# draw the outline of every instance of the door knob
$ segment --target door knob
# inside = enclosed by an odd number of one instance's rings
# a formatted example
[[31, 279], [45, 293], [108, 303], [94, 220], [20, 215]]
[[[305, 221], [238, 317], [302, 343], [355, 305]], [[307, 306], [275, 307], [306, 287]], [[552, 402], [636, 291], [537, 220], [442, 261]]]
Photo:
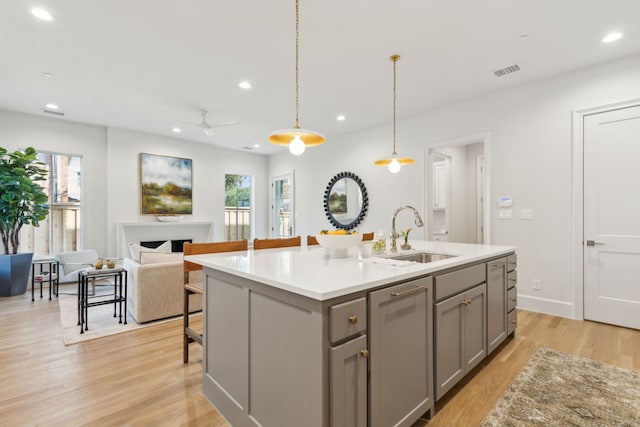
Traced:
[[593, 240], [587, 240], [586, 243], [587, 246], [591, 246], [592, 247], [598, 245], [603, 245], [605, 244], [601, 242], [597, 242]]

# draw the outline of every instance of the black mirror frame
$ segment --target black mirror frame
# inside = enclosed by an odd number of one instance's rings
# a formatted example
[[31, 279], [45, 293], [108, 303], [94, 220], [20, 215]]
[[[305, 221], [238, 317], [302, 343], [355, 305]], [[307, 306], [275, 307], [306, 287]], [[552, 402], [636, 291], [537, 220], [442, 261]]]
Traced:
[[[368, 196], [366, 188], [362, 180], [356, 175], [350, 172], [341, 172], [334, 176], [329, 182], [324, 193], [324, 211], [331, 224], [337, 228], [347, 230], [355, 228], [363, 219], [368, 208]], [[359, 186], [362, 196], [362, 205], [359, 213], [353, 221], [347, 224], [343, 224], [337, 221], [329, 209], [329, 196], [334, 185], [340, 180], [346, 178], [354, 180]]]

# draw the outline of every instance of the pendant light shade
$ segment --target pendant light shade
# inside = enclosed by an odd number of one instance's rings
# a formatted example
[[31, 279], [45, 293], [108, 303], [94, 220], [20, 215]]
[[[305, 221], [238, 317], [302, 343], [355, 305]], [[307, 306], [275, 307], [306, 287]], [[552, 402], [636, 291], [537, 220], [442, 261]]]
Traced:
[[387, 166], [391, 173], [398, 173], [403, 165], [408, 165], [414, 163], [415, 159], [404, 157], [398, 157], [396, 150], [396, 78], [396, 64], [400, 57], [399, 55], [393, 55], [389, 58], [393, 63], [393, 151], [391, 156], [374, 162], [374, 165], [379, 166]]
[[274, 144], [284, 146], [288, 146], [291, 153], [295, 155], [300, 155], [305, 152], [306, 147], [310, 147], [319, 145], [325, 142], [325, 137], [317, 132], [300, 128], [299, 123], [299, 30], [299, 0], [295, 0], [296, 16], [296, 24], [295, 29], [296, 33], [295, 44], [295, 107], [296, 113], [294, 129], [289, 129], [279, 130], [270, 135], [269, 141]]

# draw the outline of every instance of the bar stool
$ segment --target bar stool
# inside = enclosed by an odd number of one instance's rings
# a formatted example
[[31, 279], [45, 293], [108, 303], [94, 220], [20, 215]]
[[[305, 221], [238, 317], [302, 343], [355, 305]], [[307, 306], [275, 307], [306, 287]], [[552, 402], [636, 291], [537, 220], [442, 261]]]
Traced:
[[279, 248], [288, 247], [301, 246], [301, 239], [300, 235], [295, 237], [287, 238], [259, 239], [254, 239], [253, 249], [258, 249]]
[[[190, 295], [203, 295], [203, 282], [189, 282], [190, 272], [202, 270], [202, 266], [185, 260], [183, 268], [184, 276], [184, 300], [183, 323], [183, 362], [188, 364], [189, 354], [189, 343], [196, 342], [202, 345], [202, 333], [191, 328], [189, 324], [190, 317], [189, 302]], [[227, 252], [248, 250], [248, 240], [242, 240], [240, 241], [217, 242], [201, 243], [184, 243], [184, 256], [201, 254]]]

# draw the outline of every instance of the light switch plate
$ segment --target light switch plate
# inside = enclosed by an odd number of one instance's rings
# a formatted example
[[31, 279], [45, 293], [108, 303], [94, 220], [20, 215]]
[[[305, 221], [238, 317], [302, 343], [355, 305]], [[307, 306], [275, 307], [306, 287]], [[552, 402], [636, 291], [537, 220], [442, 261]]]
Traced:
[[511, 220], [512, 218], [512, 210], [510, 209], [499, 209], [498, 212], [498, 219], [507, 220]]
[[520, 219], [523, 220], [533, 220], [534, 218], [533, 209], [522, 209], [521, 212]]

